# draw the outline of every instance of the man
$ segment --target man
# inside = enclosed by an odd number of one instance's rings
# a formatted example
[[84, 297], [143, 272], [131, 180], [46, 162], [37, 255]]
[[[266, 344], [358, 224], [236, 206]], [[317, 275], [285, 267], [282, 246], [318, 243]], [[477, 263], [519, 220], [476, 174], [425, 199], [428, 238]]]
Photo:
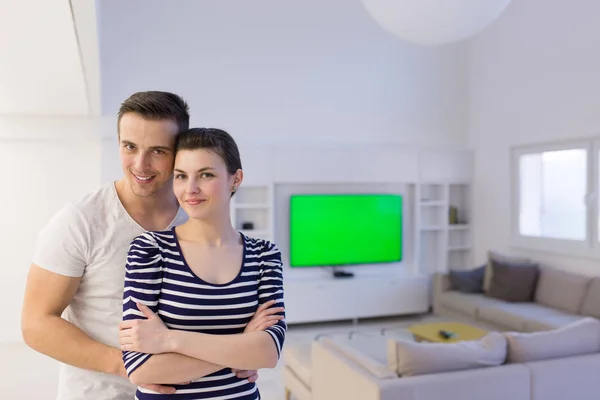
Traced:
[[[58, 390], [58, 400], [132, 400], [136, 389], [127, 378], [120, 349], [118, 326], [122, 319], [122, 311], [126, 256], [131, 240], [148, 230], [165, 230], [182, 223], [188, 218], [180, 208], [172, 190], [172, 172], [174, 161], [174, 145], [177, 134], [189, 128], [189, 112], [187, 103], [175, 94], [157, 91], [136, 93], [122, 103], [118, 116], [119, 151], [124, 175], [119, 181], [105, 185], [61, 209], [39, 233], [27, 281], [22, 316], [22, 331], [25, 342], [34, 349], [62, 362]], [[164, 369], [188, 357], [178, 354], [169, 354]], [[173, 393], [174, 389], [157, 383], [146, 388], [163, 393]], [[238, 371], [237, 376], [257, 380], [256, 371]], [[207, 365], [204, 361], [196, 360], [200, 378]]]

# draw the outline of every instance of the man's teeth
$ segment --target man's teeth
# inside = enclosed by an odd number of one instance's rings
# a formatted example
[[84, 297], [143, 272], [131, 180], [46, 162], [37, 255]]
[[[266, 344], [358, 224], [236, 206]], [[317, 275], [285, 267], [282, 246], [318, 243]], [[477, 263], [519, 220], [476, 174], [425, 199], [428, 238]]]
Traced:
[[150, 179], [153, 177], [143, 177], [135, 175], [137, 179], [145, 181]]

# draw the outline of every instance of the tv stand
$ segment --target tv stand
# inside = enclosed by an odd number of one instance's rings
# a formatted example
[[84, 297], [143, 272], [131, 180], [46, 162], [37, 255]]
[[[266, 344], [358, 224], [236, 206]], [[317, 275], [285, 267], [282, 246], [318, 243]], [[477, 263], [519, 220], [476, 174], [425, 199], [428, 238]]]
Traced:
[[334, 272], [339, 272], [344, 268], [335, 268], [329, 267], [313, 277], [303, 276], [295, 271], [288, 271], [288, 276], [284, 281], [286, 316], [286, 322], [290, 324], [348, 320], [427, 313], [430, 305], [430, 276], [406, 270], [409, 266], [398, 266], [397, 271], [371, 271], [367, 268], [347, 269], [347, 271], [353, 273], [354, 277], [336, 277]]

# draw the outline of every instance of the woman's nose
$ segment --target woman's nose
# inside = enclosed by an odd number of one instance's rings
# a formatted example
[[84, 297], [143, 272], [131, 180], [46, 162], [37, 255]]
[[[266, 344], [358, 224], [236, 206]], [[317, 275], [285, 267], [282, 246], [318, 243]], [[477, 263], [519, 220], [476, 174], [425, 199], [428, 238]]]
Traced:
[[192, 194], [198, 193], [200, 192], [200, 188], [195, 179], [190, 179], [188, 182], [187, 189], [188, 193], [194, 193]]

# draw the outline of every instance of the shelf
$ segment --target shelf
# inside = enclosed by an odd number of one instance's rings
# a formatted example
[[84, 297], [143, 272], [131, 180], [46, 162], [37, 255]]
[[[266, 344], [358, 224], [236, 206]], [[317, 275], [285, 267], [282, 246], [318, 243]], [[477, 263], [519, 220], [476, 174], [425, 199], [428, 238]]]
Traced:
[[417, 184], [416, 191], [415, 213], [417, 238], [416, 251], [418, 255], [419, 268], [423, 272], [442, 272], [454, 267], [465, 268], [472, 264], [473, 253], [471, 244], [473, 243], [471, 224], [471, 188], [469, 183], [447, 182], [425, 182]]
[[467, 251], [471, 250], [471, 246], [449, 246], [448, 249], [448, 251]]
[[430, 184], [422, 184], [420, 190], [421, 193], [420, 200], [422, 203], [429, 202], [433, 202], [442, 201], [446, 198], [445, 193], [445, 184], [440, 184], [432, 183]]
[[[268, 185], [241, 185], [232, 200], [232, 204], [231, 208], [232, 214], [232, 222], [235, 228], [247, 236], [269, 240], [273, 240], [273, 209], [272, 188]], [[244, 223], [252, 223], [253, 229], [243, 229]]]
[[442, 201], [434, 200], [422, 200], [421, 202], [420, 200], [420, 205], [426, 207], [438, 207], [443, 206], [446, 204]]
[[265, 203], [254, 203], [256, 204], [248, 203], [235, 203], [234, 206], [237, 209], [270, 209], [272, 205]]
[[424, 227], [421, 227], [421, 231], [443, 231], [445, 228], [442, 226], [428, 226]]
[[266, 230], [239, 230], [245, 235], [251, 237], [258, 237], [263, 238], [266, 236], [270, 236], [270, 231]]

